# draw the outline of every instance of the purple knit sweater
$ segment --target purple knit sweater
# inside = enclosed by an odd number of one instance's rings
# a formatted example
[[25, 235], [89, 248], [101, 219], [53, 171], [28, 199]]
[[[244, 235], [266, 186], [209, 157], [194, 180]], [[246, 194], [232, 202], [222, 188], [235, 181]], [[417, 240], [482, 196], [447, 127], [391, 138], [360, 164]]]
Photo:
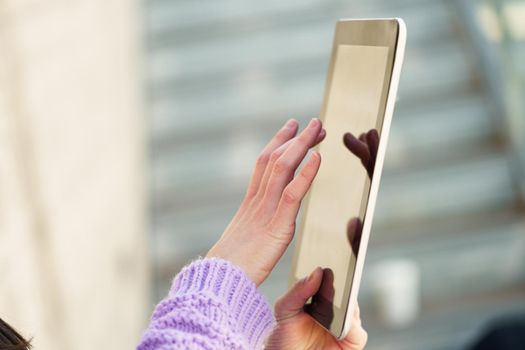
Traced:
[[197, 260], [184, 268], [175, 278], [168, 296], [157, 305], [151, 317], [151, 321], [138, 346], [137, 350], [206, 349], [262, 349], [265, 340], [273, 328], [275, 321], [269, 305], [263, 296], [258, 292], [255, 284], [237, 267], [227, 261], [213, 258]]

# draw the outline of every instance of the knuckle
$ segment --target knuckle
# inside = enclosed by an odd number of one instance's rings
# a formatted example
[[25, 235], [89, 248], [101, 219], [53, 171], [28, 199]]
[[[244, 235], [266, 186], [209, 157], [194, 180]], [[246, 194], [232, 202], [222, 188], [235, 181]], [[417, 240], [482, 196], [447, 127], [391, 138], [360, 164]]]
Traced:
[[276, 162], [279, 158], [281, 154], [281, 153], [278, 148], [277, 150], [273, 151], [270, 157], [270, 162]]
[[305, 183], [309, 183], [311, 178], [311, 172], [309, 168], [307, 167], [306, 167], [300, 171], [298, 175], [299, 178], [301, 182]]
[[258, 166], [259, 165], [263, 165], [263, 166], [267, 164], [269, 160], [269, 156], [267, 152], [262, 152], [258, 157], [256, 162]]
[[298, 202], [298, 197], [294, 192], [293, 190], [288, 187], [283, 191], [282, 198], [283, 202], [287, 204], [294, 204]]
[[277, 174], [281, 174], [286, 172], [290, 169], [291, 165], [287, 161], [282, 159], [278, 159], [275, 163], [273, 171]]
[[286, 246], [292, 241], [295, 230], [295, 224], [285, 225], [279, 225], [279, 227], [274, 227], [267, 230], [267, 235], [277, 244], [281, 247]]
[[250, 186], [247, 191], [244, 198], [243, 203], [241, 203], [241, 207], [243, 205], [247, 205], [248, 202], [252, 200], [255, 196], [257, 192], [257, 189], [251, 186]]

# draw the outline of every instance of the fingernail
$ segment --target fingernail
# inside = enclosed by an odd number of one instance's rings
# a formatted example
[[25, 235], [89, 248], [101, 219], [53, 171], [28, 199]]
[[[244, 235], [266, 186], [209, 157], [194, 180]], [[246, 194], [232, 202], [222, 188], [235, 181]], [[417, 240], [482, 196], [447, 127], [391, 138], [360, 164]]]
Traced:
[[317, 118], [312, 118], [312, 119], [309, 124], [309, 127], [316, 127], [318, 124], [319, 126], [320, 120]]
[[286, 122], [285, 127], [285, 128], [292, 129], [296, 127], [297, 125], [297, 121], [294, 119], [290, 119]]
[[308, 276], [307, 281], [311, 281], [316, 273], [319, 269], [319, 267], [317, 267], [311, 272], [312, 273]]

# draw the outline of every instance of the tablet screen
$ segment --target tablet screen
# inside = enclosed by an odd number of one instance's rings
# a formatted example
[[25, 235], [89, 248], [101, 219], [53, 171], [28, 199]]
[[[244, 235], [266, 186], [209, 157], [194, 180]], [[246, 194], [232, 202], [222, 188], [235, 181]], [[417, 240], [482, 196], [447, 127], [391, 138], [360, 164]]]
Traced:
[[[298, 280], [306, 276], [318, 266], [328, 269], [323, 276], [323, 283], [316, 303], [312, 303], [313, 311], [328, 317], [326, 322], [331, 322], [334, 313], [346, 308], [346, 304], [353, 277], [360, 242], [362, 225], [368, 200], [383, 119], [386, 96], [385, 87], [390, 82], [389, 46], [337, 45], [328, 87], [323, 118], [327, 136], [318, 149], [322, 157], [321, 167], [311, 188], [303, 223], [303, 232], [297, 248], [299, 251], [296, 263], [295, 276]], [[326, 310], [319, 309], [324, 302], [329, 304]], [[330, 329], [330, 323], [324, 326]]]

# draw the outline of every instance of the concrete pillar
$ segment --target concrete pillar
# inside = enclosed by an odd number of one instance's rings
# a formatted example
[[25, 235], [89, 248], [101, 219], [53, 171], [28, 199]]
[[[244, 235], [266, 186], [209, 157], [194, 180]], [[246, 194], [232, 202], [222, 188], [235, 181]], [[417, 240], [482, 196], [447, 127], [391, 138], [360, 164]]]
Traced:
[[132, 349], [140, 336], [150, 311], [145, 214], [145, 122], [142, 103], [139, 20], [139, 4], [126, 0], [1, 0], [0, 5], [0, 316], [15, 326], [25, 335], [34, 338], [35, 349]]

